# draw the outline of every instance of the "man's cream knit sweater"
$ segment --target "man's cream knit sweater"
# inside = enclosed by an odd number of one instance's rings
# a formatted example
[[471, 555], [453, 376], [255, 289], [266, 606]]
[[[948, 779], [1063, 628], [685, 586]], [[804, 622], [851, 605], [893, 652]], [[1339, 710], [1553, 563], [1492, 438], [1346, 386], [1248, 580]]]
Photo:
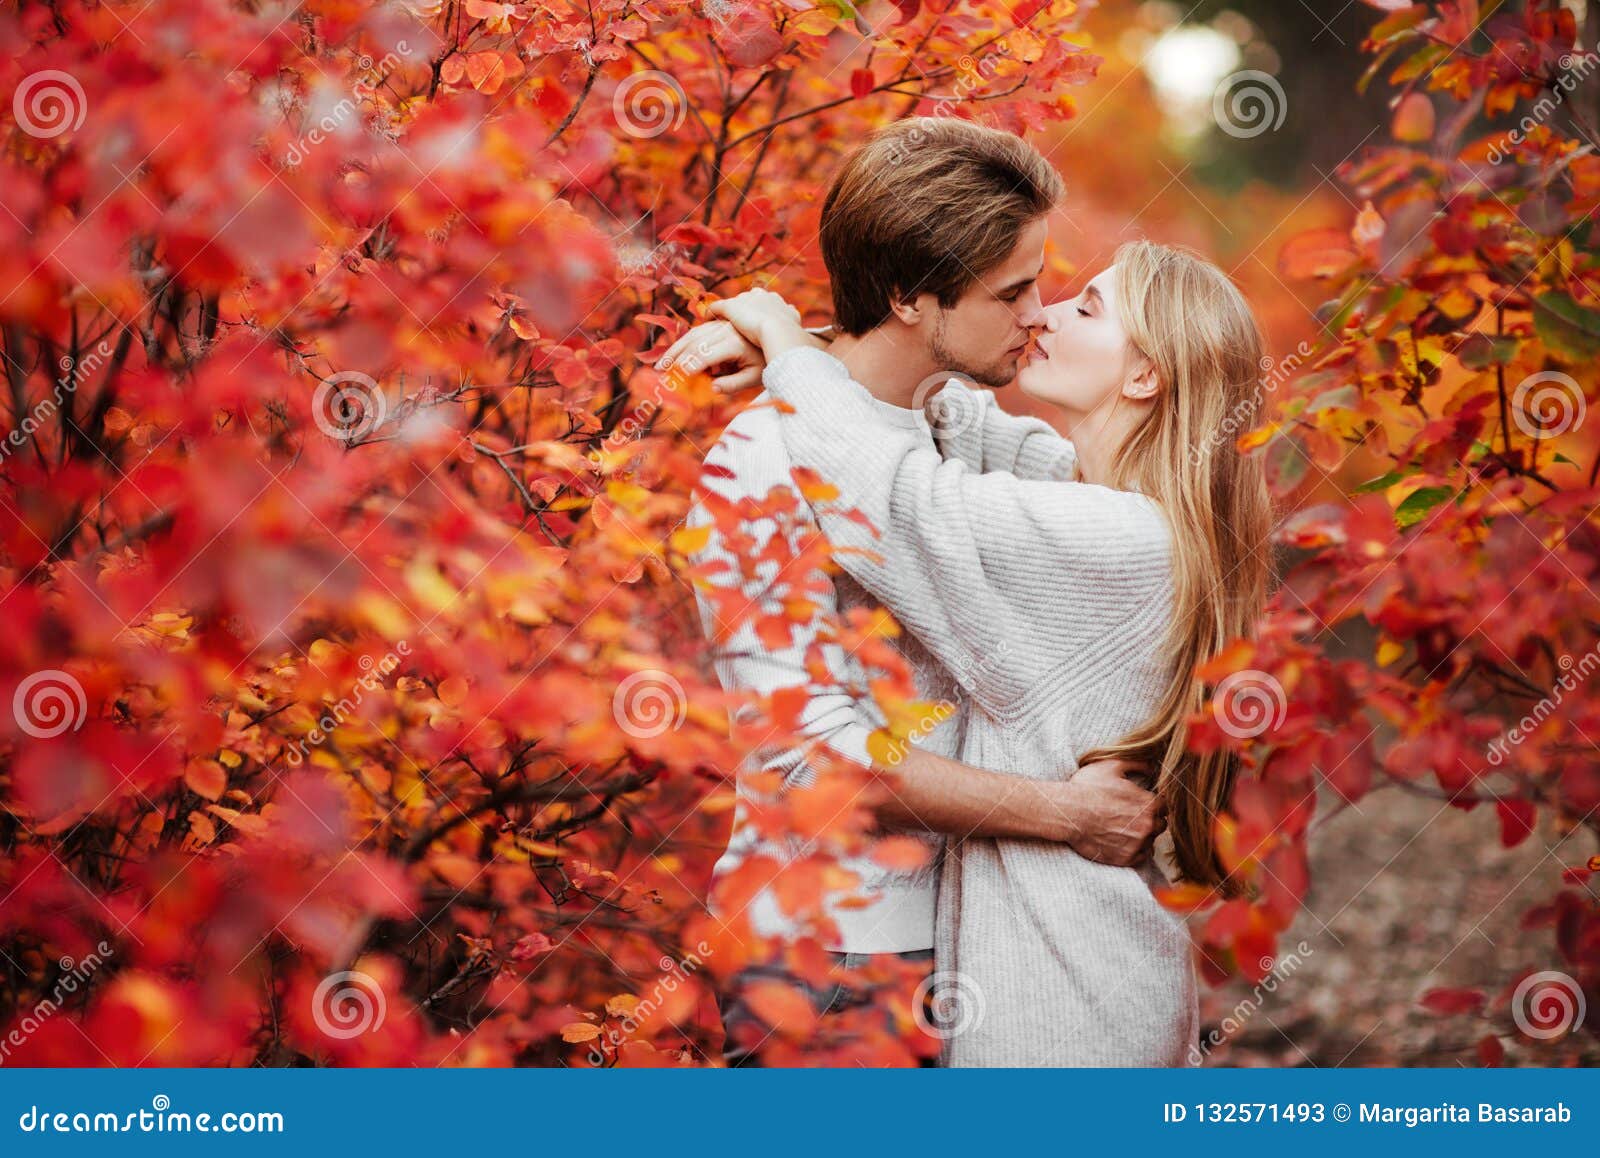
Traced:
[[[770, 649], [757, 636], [748, 618], [719, 649], [715, 663], [719, 681], [731, 690], [767, 695], [780, 688], [805, 685], [810, 693], [802, 719], [804, 735], [861, 764], [868, 765], [867, 735], [884, 723], [864, 696], [867, 674], [857, 660], [834, 645], [824, 649], [832, 681], [820, 686], [809, 681], [803, 658], [819, 627], [838, 611], [878, 603], [853, 577], [809, 576], [808, 588], [823, 592], [812, 623], [795, 631], [789, 647]], [[1043, 421], [1006, 415], [984, 395], [974, 406], [939, 415], [932, 429], [923, 413], [867, 399], [874, 421], [899, 432], [911, 444], [963, 459], [975, 468], [1010, 469], [1030, 478], [1063, 478], [1072, 470], [1072, 449]], [[842, 934], [834, 949], [856, 953], [902, 952], [933, 947], [938, 862], [917, 873], [890, 872], [870, 859], [870, 853], [845, 864], [862, 879], [860, 888], [834, 896], [827, 908]], [[776, 406], [764, 393], [734, 419], [708, 456], [700, 485], [727, 498], [762, 497], [773, 487], [793, 488], [792, 462], [781, 437]], [[917, 747], [948, 757], [957, 753], [965, 707], [960, 685], [916, 637], [903, 633], [896, 642], [911, 669], [920, 700], [954, 704], [958, 713], [918, 738]], [[714, 881], [733, 872], [757, 849], [782, 858], [783, 850], [759, 846], [747, 817], [754, 800], [747, 777], [739, 776], [733, 837], [713, 871]], [[816, 773], [798, 750], [753, 754], [751, 767], [782, 771], [786, 784], [809, 783]], [[793, 933], [769, 890], [759, 895], [749, 915], [759, 935]], [[714, 581], [724, 586], [739, 574], [720, 535], [714, 531], [696, 561], [724, 566]], [[742, 592], [751, 608], [773, 608], [785, 594], [769, 570]], [[696, 596], [707, 635], [718, 635], [718, 607], [703, 591]], [[762, 544], [778, 529], [771, 519], [743, 528]], [[696, 503], [688, 520], [690, 527], [712, 523], [704, 504]], [[934, 834], [921, 832], [936, 858], [944, 842]], [[873, 900], [867, 907], [840, 907], [849, 898]], [[803, 498], [798, 498], [802, 516], [815, 516]], [[964, 394], [954, 401], [958, 407], [981, 396]]]

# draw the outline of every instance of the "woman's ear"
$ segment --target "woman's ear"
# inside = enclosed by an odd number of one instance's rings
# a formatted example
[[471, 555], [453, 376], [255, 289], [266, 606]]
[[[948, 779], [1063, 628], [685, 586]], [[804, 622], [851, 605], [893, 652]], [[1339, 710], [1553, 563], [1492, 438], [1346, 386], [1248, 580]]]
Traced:
[[1155, 397], [1159, 390], [1159, 376], [1153, 361], [1141, 356], [1134, 369], [1134, 373], [1123, 388], [1123, 396], [1133, 400], [1146, 401]]

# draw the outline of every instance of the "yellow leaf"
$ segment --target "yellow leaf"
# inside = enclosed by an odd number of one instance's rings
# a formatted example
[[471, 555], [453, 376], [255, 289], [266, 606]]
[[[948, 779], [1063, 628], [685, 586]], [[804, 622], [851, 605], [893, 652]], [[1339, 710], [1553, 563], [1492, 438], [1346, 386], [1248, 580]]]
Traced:
[[673, 532], [669, 541], [672, 549], [684, 556], [690, 556], [702, 550], [708, 542], [713, 529], [711, 525], [707, 524], [696, 527], [685, 527]]
[[621, 1018], [630, 1016], [640, 1003], [640, 999], [636, 996], [631, 994], [618, 994], [607, 1002], [605, 1008], [608, 1015]]
[[800, 489], [803, 496], [809, 503], [826, 503], [838, 499], [840, 492], [837, 486], [818, 480], [806, 480], [801, 482]]
[[1245, 433], [1237, 441], [1237, 448], [1242, 452], [1247, 452], [1263, 445], [1271, 439], [1280, 430], [1280, 425], [1276, 423], [1271, 423]]
[[1396, 641], [1385, 637], [1379, 643], [1376, 653], [1376, 661], [1379, 667], [1386, 667], [1399, 658], [1405, 653], [1405, 647]]
[[788, 20], [786, 30], [798, 35], [815, 36], [827, 36], [838, 26], [839, 21], [835, 11], [825, 7], [818, 7], [801, 12]]
[[592, 1040], [600, 1036], [600, 1030], [597, 1026], [581, 1022], [574, 1022], [563, 1026], [561, 1033], [563, 1040], [570, 1043], [579, 1043]]
[[443, 612], [455, 602], [458, 592], [441, 575], [429, 553], [423, 552], [415, 556], [405, 569], [405, 579], [412, 592], [431, 610], [437, 613]]

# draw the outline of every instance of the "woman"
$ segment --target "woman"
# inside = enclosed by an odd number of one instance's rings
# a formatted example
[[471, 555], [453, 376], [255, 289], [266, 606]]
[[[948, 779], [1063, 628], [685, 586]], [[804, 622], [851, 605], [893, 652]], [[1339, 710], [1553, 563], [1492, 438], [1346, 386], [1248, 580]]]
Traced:
[[[1075, 298], [1055, 305], [1016, 381], [1024, 392], [1059, 409], [1076, 453], [1077, 481], [1031, 481], [945, 459], [918, 432], [881, 421], [864, 390], [802, 330], [794, 310], [773, 295], [755, 291], [712, 308], [765, 352], [767, 390], [794, 409], [781, 419], [791, 458], [840, 488], [838, 503], [816, 511], [844, 566], [967, 684], [972, 705], [961, 759], [982, 767], [1063, 779], [1091, 760], [1115, 754], [1157, 768], [1179, 878], [1229, 888], [1211, 825], [1232, 787], [1233, 757], [1185, 751], [1186, 720], [1207, 698], [1193, 670], [1234, 639], [1250, 635], [1265, 600], [1270, 507], [1261, 468], [1222, 435], [1227, 417], [1252, 401], [1263, 344], [1243, 297], [1218, 268], [1185, 251], [1140, 241], [1129, 245]], [[1186, 927], [1152, 895], [1167, 879], [1153, 861], [1138, 870], [1090, 862], [1062, 844], [974, 837], [950, 844], [939, 885], [937, 963], [956, 1005], [945, 1053], [951, 1065], [1179, 1065], [1191, 1060], [1198, 1029], [1194, 976]], [[954, 382], [940, 396], [947, 412], [983, 404], [973, 392]], [[846, 515], [864, 513], [877, 534]]]

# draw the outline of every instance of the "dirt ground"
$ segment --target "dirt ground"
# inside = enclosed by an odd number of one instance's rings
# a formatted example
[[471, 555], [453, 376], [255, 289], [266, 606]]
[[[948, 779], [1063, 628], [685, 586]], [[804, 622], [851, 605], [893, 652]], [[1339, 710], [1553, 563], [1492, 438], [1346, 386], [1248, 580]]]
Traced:
[[[1497, 1010], [1492, 1003], [1521, 973], [1531, 970], [1565, 970], [1550, 928], [1522, 929], [1525, 910], [1554, 896], [1562, 867], [1584, 864], [1597, 850], [1586, 832], [1561, 838], [1545, 823], [1517, 848], [1502, 848], [1494, 815], [1482, 806], [1470, 813], [1390, 787], [1333, 816], [1325, 800], [1311, 838], [1312, 884], [1305, 909], [1280, 944], [1279, 975], [1270, 993], [1239, 982], [1202, 992], [1202, 1037], [1235, 1015], [1205, 1065], [1352, 1066], [1478, 1065], [1477, 1043], [1494, 1032], [1505, 1047], [1504, 1066], [1600, 1065], [1600, 1038], [1586, 1028], [1550, 1043], [1520, 1033], [1503, 1003]], [[1441, 1016], [1420, 1007], [1419, 996], [1434, 987], [1479, 987], [1489, 994], [1492, 1008], [1484, 1015]], [[1283, 957], [1303, 940], [1310, 950], [1291, 966]], [[1587, 1009], [1584, 1025], [1595, 1026], [1600, 1009]]]

